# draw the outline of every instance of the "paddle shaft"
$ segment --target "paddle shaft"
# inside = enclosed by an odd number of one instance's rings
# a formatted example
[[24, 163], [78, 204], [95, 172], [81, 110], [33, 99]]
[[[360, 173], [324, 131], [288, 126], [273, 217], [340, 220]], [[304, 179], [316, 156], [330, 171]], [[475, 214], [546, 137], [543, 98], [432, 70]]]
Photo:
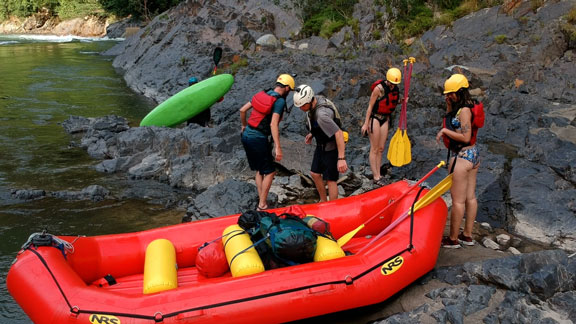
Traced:
[[[404, 69], [405, 77], [404, 96], [402, 106], [401, 115], [399, 123], [399, 127], [402, 131], [407, 129], [407, 102], [409, 91], [413, 66], [415, 59], [411, 57], [407, 60], [404, 60]], [[407, 62], [411, 63], [408, 69], [407, 66]], [[409, 72], [406, 73], [407, 68]]]
[[381, 210], [373, 216], [367, 221], [355, 229], [345, 234], [338, 239], [338, 245], [341, 246], [345, 245], [348, 241], [354, 237], [360, 230], [375, 219], [379, 217], [383, 214], [393, 205], [397, 202], [401, 200], [409, 193], [415, 188], [417, 187], [431, 175], [446, 163], [442, 160], [436, 167], [429, 172], [416, 183], [413, 185], [399, 197], [389, 204], [387, 205]]
[[[446, 183], [451, 182], [451, 174], [450, 174], [433, 188], [421, 199], [415, 203], [414, 207], [413, 212], [415, 212], [421, 208], [425, 207], [437, 198], [439, 197], [451, 187], [446, 185]], [[400, 223], [406, 219], [411, 213], [413, 209], [409, 209], [403, 214], [383, 230], [369, 242], [356, 253], [358, 254], [362, 252], [379, 239], [396, 227]]]
[[407, 69], [407, 64], [408, 60], [404, 60], [404, 74], [405, 78], [404, 87], [404, 97], [402, 101], [401, 111], [400, 116], [398, 127], [399, 129], [404, 130], [405, 120], [406, 116], [407, 104], [406, 99], [408, 94], [407, 87], [408, 80]]
[[431, 170], [425, 175], [417, 182], [413, 185], [406, 191], [400, 196], [391, 203], [387, 205], [381, 210], [367, 221], [363, 224], [366, 225], [370, 223], [370, 222], [379, 217], [383, 214], [392, 206], [396, 203], [401, 200], [407, 195], [414, 189], [416, 188], [424, 181], [439, 169], [446, 164], [443, 160], [440, 163]]

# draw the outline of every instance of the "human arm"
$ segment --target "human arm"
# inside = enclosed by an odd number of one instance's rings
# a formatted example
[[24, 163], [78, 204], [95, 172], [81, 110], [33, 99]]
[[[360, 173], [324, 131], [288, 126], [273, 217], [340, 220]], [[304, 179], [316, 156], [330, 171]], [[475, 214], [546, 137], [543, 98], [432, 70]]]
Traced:
[[281, 115], [277, 113], [273, 113], [270, 125], [271, 133], [274, 143], [275, 158], [278, 162], [282, 160], [283, 155], [280, 143], [279, 128], [280, 116]]
[[312, 139], [313, 137], [312, 133], [308, 133], [306, 136], [305, 140], [305, 144], [310, 144], [312, 143]]
[[461, 127], [459, 131], [456, 131], [445, 128], [443, 128], [436, 134], [436, 140], [439, 144], [443, 135], [447, 136], [453, 140], [463, 143], [469, 143], [472, 137], [472, 131], [471, 120], [472, 114], [470, 109], [461, 109], [459, 116]]
[[347, 163], [345, 159], [345, 143], [342, 130], [338, 130], [335, 134], [334, 133], [337, 147], [338, 155], [337, 168], [340, 173], [342, 173], [346, 172], [348, 168]]
[[247, 125], [247, 121], [246, 114], [249, 109], [252, 108], [251, 102], [247, 102], [246, 104], [241, 107], [240, 112], [241, 126], [242, 124], [241, 131], [242, 133]]

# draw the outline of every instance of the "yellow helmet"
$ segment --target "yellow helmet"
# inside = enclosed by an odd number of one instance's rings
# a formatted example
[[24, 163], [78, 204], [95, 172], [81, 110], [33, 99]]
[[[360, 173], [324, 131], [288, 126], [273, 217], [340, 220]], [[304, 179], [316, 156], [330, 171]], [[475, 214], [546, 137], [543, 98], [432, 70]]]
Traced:
[[276, 82], [281, 84], [285, 86], [289, 86], [291, 90], [294, 90], [295, 84], [293, 77], [288, 74], [281, 74], [276, 81]]
[[448, 78], [445, 82], [444, 87], [444, 94], [456, 92], [462, 88], [468, 88], [469, 84], [467, 79], [464, 75], [460, 74], [454, 74]]
[[386, 79], [390, 82], [394, 84], [399, 84], [401, 81], [401, 71], [397, 68], [391, 68], [387, 71], [386, 75]]

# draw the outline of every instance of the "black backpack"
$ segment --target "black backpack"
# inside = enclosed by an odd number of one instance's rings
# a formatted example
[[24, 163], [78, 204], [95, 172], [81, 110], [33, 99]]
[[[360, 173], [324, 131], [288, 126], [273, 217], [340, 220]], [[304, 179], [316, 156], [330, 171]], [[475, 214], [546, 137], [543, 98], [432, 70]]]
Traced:
[[313, 261], [316, 247], [316, 239], [317, 235], [324, 235], [313, 230], [301, 219], [297, 216], [289, 214], [283, 214], [278, 216], [274, 213], [270, 213], [263, 211], [247, 211], [240, 216], [238, 220], [238, 225], [249, 233], [264, 264], [266, 269], [272, 269], [280, 267], [305, 263]]

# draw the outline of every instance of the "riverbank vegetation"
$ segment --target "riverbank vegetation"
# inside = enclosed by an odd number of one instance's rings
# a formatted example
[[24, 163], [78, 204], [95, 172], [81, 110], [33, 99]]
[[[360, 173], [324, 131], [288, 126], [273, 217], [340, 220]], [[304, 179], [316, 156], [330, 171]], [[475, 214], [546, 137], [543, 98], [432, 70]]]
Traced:
[[[150, 21], [153, 17], [178, 4], [181, 0], [3, 0], [0, 6], [0, 20], [5, 20], [12, 16], [21, 17], [26, 17], [40, 13], [49, 16], [57, 16], [62, 19], [88, 16], [113, 17], [132, 17], [137, 20]], [[391, 20], [392, 35], [397, 39], [401, 39], [416, 36], [437, 25], [449, 25], [455, 20], [479, 9], [500, 4], [504, 0], [373, 0], [374, 11], [377, 18]], [[354, 6], [360, 1], [356, 0], [304, 0], [299, 2], [294, 1], [294, 5], [300, 11], [303, 24], [301, 37], [318, 36], [328, 38], [345, 26], [350, 26], [355, 34], [359, 33], [359, 20], [353, 17]], [[383, 34], [379, 28], [371, 34], [375, 40], [380, 38]], [[519, 0], [512, 0], [508, 1], [516, 4]], [[384, 22], [378, 25], [385, 26]]]
[[177, 5], [182, 0], [23, 0], [3, 0], [0, 4], [0, 20], [6, 20], [12, 16], [24, 18], [37, 14], [41, 14], [51, 16], [57, 16], [62, 19], [65, 19], [88, 16], [99, 16], [108, 17], [112, 16], [121, 17], [126, 17], [131, 16], [135, 18], [149, 21], [155, 16], [168, 9], [173, 6]]
[[[392, 33], [397, 39], [401, 39], [419, 35], [437, 25], [449, 25], [455, 20], [480, 9], [501, 4], [503, 0], [372, 0], [375, 8], [375, 15], [377, 19], [391, 19]], [[359, 1], [355, 0], [304, 0], [302, 4], [302, 12], [303, 26], [302, 33], [305, 38], [314, 35], [328, 38], [345, 26], [350, 26], [357, 33], [358, 20], [352, 17], [354, 6]], [[377, 31], [372, 35], [376, 40], [383, 34]], [[384, 8], [386, 15], [384, 15], [381, 8]], [[385, 26], [384, 21], [380, 25]]]

